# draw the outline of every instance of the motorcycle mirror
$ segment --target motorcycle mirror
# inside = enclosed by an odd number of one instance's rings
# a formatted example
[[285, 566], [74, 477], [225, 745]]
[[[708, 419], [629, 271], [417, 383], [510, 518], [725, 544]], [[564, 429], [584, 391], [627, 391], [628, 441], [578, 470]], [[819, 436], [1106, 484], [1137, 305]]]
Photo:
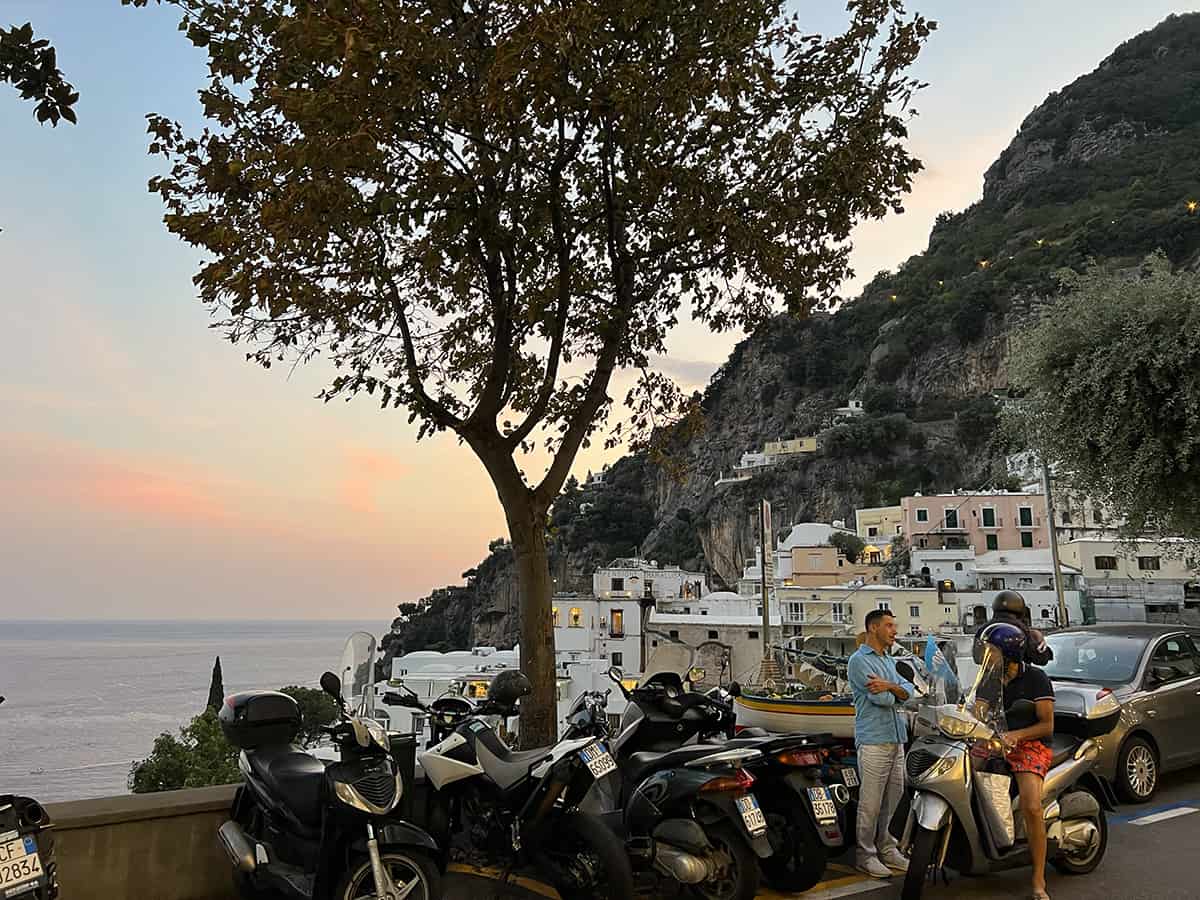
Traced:
[[734, 697], [739, 697], [742, 693], [741, 685], [738, 682], [734, 681], [728, 685], [727, 690], [730, 695]]
[[704, 680], [706, 673], [705, 669], [701, 667], [692, 667], [688, 672], [688, 681], [694, 684]]
[[340, 679], [332, 672], [327, 671], [320, 677], [320, 688], [340, 703], [342, 700], [342, 687]]
[[614, 666], [609, 668], [607, 673], [610, 680], [616, 683], [620, 683], [623, 679], [624, 676], [621, 668]]

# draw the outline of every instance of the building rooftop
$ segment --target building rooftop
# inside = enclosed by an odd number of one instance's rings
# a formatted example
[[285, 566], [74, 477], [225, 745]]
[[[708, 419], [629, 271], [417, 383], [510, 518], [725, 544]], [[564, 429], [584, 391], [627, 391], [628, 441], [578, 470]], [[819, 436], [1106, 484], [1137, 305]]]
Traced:
[[829, 546], [831, 537], [835, 533], [853, 534], [854, 532], [844, 528], [837, 528], [828, 524], [812, 522], [806, 522], [793, 525], [788, 535], [780, 544], [780, 549], [788, 550], [795, 547], [810, 547]]
[[[1049, 549], [1019, 549], [991, 551], [976, 557], [976, 571], [982, 574], [1028, 573], [1049, 574], [1053, 572], [1052, 556]], [[1060, 572], [1067, 574], [1081, 575], [1081, 569], [1060, 563]]]

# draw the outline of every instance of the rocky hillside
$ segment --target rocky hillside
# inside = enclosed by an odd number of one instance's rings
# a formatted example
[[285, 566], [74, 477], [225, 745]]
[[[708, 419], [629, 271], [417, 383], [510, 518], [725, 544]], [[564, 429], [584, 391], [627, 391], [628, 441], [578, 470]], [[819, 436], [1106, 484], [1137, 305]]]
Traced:
[[[1122, 45], [1093, 72], [1047, 97], [1024, 121], [1012, 142], [985, 174], [982, 199], [964, 211], [938, 216], [926, 251], [875, 277], [857, 299], [802, 319], [777, 317], [739, 345], [703, 394], [706, 429], [674, 448], [687, 474], [679, 480], [635, 457], [618, 462], [601, 492], [569, 488], [554, 511], [555, 569], [560, 585], [586, 586], [591, 567], [608, 556], [630, 555], [637, 546], [661, 561], [704, 565], [718, 582], [733, 583], [753, 550], [752, 510], [761, 497], [772, 501], [782, 521], [850, 519], [858, 506], [894, 503], [905, 493], [1002, 484], [1004, 478], [991, 394], [1007, 388], [1006, 360], [1013, 335], [1059, 293], [1054, 273], [1063, 266], [1082, 268], [1091, 259], [1117, 267], [1130, 266], [1160, 247], [1176, 265], [1194, 269], [1200, 264], [1200, 208], [1188, 202], [1200, 199], [1200, 14], [1175, 16]], [[476, 576], [472, 614], [474, 639], [509, 643], [515, 636], [515, 578], [493, 549], [488, 587]], [[714, 488], [716, 478], [766, 441], [823, 432], [822, 452], [780, 464], [750, 482]], [[830, 411], [851, 397], [863, 397], [871, 414], [864, 420], [826, 430]]]

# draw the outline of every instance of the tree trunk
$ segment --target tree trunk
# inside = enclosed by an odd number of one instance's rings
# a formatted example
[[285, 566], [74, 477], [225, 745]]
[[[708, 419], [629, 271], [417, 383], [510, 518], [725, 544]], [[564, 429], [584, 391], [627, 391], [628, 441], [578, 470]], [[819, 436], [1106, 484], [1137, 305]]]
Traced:
[[530, 504], [519, 510], [506, 510], [516, 562], [521, 600], [520, 609], [520, 648], [521, 668], [532, 684], [533, 694], [521, 703], [520, 740], [522, 747], [531, 748], [555, 743], [557, 736], [557, 719], [555, 649], [551, 609], [553, 585], [549, 570], [546, 540], [546, 512]]

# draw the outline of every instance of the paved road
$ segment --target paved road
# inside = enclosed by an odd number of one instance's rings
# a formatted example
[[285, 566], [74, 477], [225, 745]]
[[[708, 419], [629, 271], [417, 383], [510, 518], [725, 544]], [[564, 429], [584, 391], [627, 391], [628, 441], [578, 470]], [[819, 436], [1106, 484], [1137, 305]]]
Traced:
[[[1107, 857], [1092, 875], [1074, 878], [1060, 875], [1050, 867], [1047, 888], [1054, 900], [1089, 900], [1099, 896], [1136, 900], [1194, 900], [1200, 893], [1200, 768], [1164, 778], [1162, 789], [1151, 803], [1143, 807], [1122, 806], [1111, 819]], [[853, 872], [846, 857], [831, 865], [823, 882], [804, 894], [786, 895], [764, 890], [760, 900], [781, 900], [785, 897], [807, 900], [832, 900], [852, 896], [866, 900], [888, 900], [899, 896], [899, 880], [882, 883]], [[1028, 896], [1028, 870], [1021, 869], [982, 878], [956, 878], [947, 886], [929, 887], [925, 896], [932, 900], [1009, 900]], [[532, 882], [506, 888], [493, 881], [461, 872], [452, 872], [447, 879], [447, 900], [489, 900], [495, 898], [534, 900], [557, 896], [552, 890]]]

